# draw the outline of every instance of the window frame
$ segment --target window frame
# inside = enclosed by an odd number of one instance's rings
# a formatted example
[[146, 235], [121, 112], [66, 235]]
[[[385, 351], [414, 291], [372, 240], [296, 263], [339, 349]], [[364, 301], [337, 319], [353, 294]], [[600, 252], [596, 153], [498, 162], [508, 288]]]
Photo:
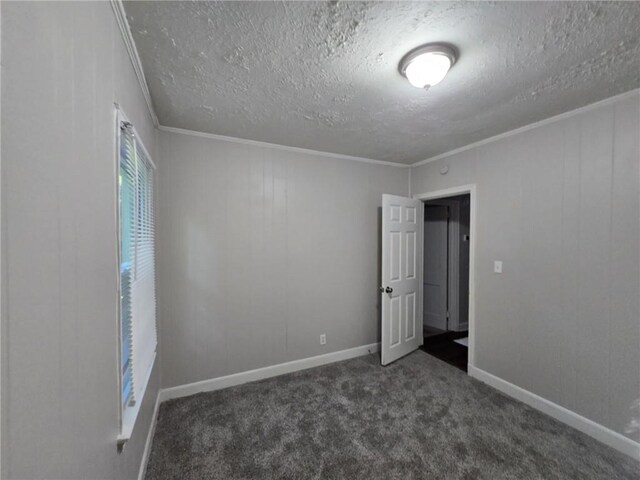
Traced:
[[[122, 261], [121, 242], [120, 188], [121, 136], [121, 126], [124, 122], [129, 125], [133, 132], [136, 149], [141, 149], [152, 168], [153, 175], [151, 181], [155, 184], [153, 189], [155, 193], [156, 171], [156, 165], [142, 141], [137, 131], [119, 105], [115, 102], [115, 176], [115, 203], [116, 239], [117, 285], [117, 371], [118, 430], [117, 441], [118, 452], [122, 451], [126, 443], [131, 437], [142, 402], [141, 398], [132, 405], [123, 400], [122, 392], [123, 388], [122, 359], [123, 348], [122, 337], [123, 333], [122, 312], [122, 282], [121, 265]], [[142, 389], [142, 398], [145, 395], [152, 372], [154, 368], [157, 355], [157, 337], [156, 340], [156, 348], [150, 368], [143, 379]], [[156, 265], [156, 257], [154, 253], [153, 261]], [[157, 318], [156, 320], [156, 338], [157, 336]], [[155, 194], [153, 200], [155, 204]]]

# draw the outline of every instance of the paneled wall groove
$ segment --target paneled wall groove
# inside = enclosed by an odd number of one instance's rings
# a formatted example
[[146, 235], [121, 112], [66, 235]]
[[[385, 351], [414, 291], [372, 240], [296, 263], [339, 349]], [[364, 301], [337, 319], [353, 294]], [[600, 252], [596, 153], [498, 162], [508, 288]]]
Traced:
[[[382, 193], [408, 195], [408, 168], [331, 158], [321, 154], [286, 150], [160, 130], [158, 249], [159, 315], [162, 352], [163, 387], [167, 388], [356, 347], [379, 341], [379, 209]], [[327, 345], [321, 347], [318, 337], [327, 334]]]
[[[411, 175], [412, 191], [417, 194], [472, 183], [477, 184], [478, 200], [476, 347], [476, 368], [568, 409], [637, 442], [640, 438], [637, 423], [640, 413], [640, 225], [640, 94], [637, 90], [509, 135], [413, 168]], [[492, 272], [493, 260], [504, 260], [504, 273], [498, 276]], [[444, 164], [450, 169], [446, 176], [438, 173]]]
[[159, 368], [155, 367], [132, 437], [121, 455], [115, 446], [118, 433], [117, 294], [116, 167], [114, 102], [119, 103], [135, 126], [151, 155], [155, 158], [155, 129], [112, 10], [108, 2], [1, 2], [2, 29], [2, 253], [3, 275], [2, 350], [2, 478], [55, 479], [137, 478], [159, 384]]

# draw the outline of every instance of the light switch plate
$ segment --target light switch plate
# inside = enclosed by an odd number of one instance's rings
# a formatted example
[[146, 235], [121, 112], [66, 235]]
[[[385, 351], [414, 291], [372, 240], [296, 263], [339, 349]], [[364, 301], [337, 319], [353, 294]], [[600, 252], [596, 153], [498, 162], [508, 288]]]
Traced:
[[503, 271], [503, 262], [501, 261], [494, 261], [494, 273], [502, 273]]

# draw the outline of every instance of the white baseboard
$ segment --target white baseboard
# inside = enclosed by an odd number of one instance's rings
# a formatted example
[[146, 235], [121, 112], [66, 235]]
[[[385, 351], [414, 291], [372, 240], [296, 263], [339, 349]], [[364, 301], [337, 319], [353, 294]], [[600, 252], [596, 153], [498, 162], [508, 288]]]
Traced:
[[155, 403], [152, 421], [148, 433], [142, 457], [138, 476], [138, 480], [144, 480], [145, 475], [158, 416], [159, 406], [164, 401], [191, 395], [202, 392], [212, 391], [298, 371], [378, 352], [380, 348], [379, 342], [349, 349], [293, 361], [221, 377], [159, 390]]
[[212, 391], [285, 374], [340, 361], [378, 352], [380, 348], [379, 342], [339, 351], [302, 359], [220, 377], [159, 390], [159, 402], [191, 395], [202, 392]]
[[472, 365], [468, 365], [469, 375], [518, 400], [568, 425], [629, 456], [635, 459], [640, 459], [640, 443], [634, 441], [629, 438], [603, 426], [576, 413], [524, 389], [491, 374]]
[[150, 453], [152, 442], [156, 427], [160, 402], [160, 390], [156, 397], [154, 408], [152, 415], [152, 419], [147, 436], [140, 465], [138, 476], [138, 480], [144, 480], [145, 475]]

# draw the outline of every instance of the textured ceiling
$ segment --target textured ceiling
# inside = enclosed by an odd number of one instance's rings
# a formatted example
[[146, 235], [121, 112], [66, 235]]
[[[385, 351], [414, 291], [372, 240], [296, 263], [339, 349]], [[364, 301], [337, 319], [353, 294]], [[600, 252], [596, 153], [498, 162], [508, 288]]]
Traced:
[[[161, 125], [387, 161], [411, 163], [593, 102], [640, 86], [640, 2], [235, 2], [150, 2], [125, 2], [125, 7]], [[418, 45], [436, 41], [452, 42], [460, 51], [460, 59], [443, 82], [426, 92], [413, 87], [397, 72], [398, 62], [405, 53]]]

